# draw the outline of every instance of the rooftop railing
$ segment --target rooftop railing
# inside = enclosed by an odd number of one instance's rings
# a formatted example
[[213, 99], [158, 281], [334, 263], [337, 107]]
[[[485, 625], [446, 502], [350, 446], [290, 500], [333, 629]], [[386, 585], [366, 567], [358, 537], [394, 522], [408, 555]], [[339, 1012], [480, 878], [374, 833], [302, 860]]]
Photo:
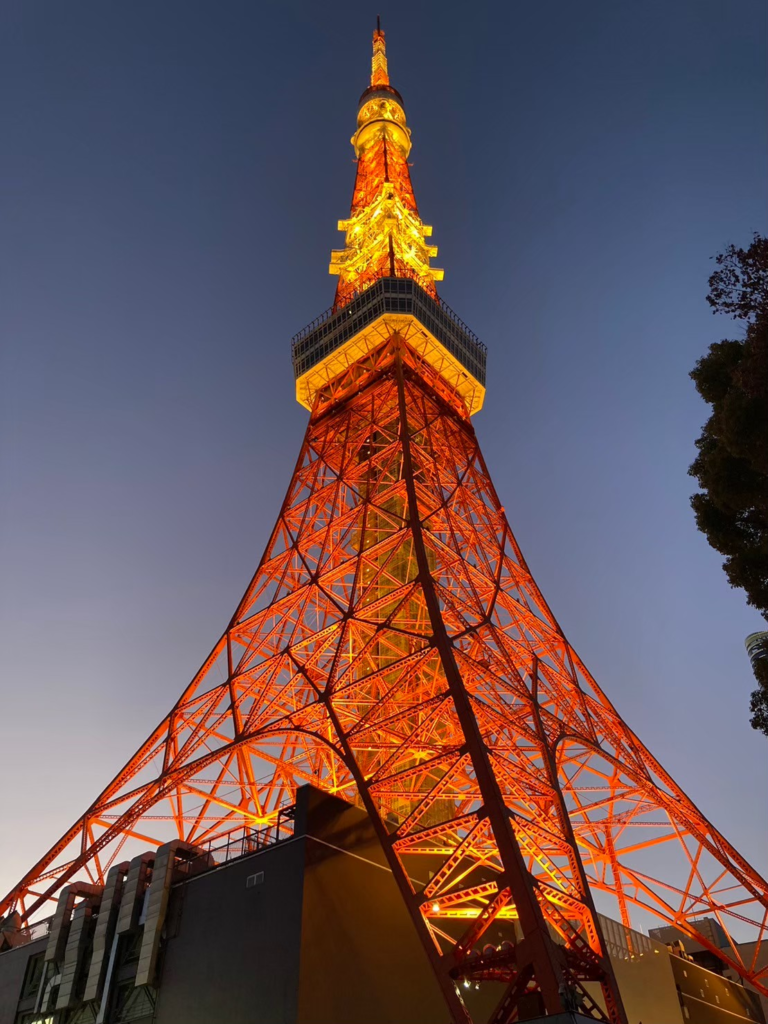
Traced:
[[293, 836], [293, 825], [295, 814], [295, 805], [289, 805], [279, 809], [277, 817], [273, 823], [255, 829], [242, 825], [216, 837], [204, 844], [198, 845], [199, 853], [188, 861], [183, 874], [197, 875], [221, 866], [239, 858], [265, 849]]
[[45, 937], [49, 934], [53, 916], [22, 927], [19, 931], [14, 934], [14, 944], [7, 949], [0, 949], [0, 956], [5, 952], [9, 952], [20, 945], [25, 945]]

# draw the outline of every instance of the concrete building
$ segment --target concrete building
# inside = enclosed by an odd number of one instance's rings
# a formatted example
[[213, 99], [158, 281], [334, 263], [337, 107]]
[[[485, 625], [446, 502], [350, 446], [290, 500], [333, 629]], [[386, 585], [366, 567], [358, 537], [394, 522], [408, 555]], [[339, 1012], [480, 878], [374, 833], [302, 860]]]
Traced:
[[[53, 918], [22, 931], [11, 917], [0, 924], [0, 1024], [392, 1024], [447, 1024], [445, 1003], [366, 814], [342, 801], [305, 785], [292, 811], [293, 835], [265, 846], [258, 833], [243, 835], [214, 850], [201, 850], [177, 841], [113, 867], [104, 888], [76, 884], [63, 891]], [[631, 1024], [765, 1024], [758, 999], [741, 985], [669, 951], [664, 943], [602, 917], [603, 930]], [[482, 997], [490, 1009], [499, 993], [491, 991], [461, 993], [471, 1005]]]
[[[728, 967], [708, 949], [674, 927], [663, 927], [650, 930], [650, 937], [668, 945], [679, 952], [678, 959], [692, 961], [700, 967], [706, 968], [708, 972], [718, 974], [730, 981], [739, 981], [737, 973]], [[705, 936], [715, 946], [733, 956], [733, 951], [729, 948], [724, 929], [714, 918], [703, 918], [696, 921], [697, 930]], [[760, 968], [768, 964], [768, 949], [762, 945], [756, 947], [755, 941], [739, 944], [738, 950], [745, 962], [750, 962], [754, 959], [755, 967]], [[749, 983], [745, 982], [745, 987], [759, 1003], [764, 1016], [768, 1016], [768, 999], [755, 991]]]

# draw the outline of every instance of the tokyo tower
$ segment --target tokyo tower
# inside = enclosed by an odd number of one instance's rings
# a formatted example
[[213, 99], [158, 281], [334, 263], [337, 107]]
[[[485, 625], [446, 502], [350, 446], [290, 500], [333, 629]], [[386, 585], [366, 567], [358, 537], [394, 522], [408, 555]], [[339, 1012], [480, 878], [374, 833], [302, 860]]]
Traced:
[[[333, 252], [329, 271], [338, 277], [334, 305], [295, 337], [292, 348], [297, 398], [311, 415], [286, 497], [255, 575], [221, 637], [166, 717], [75, 823], [0, 903], [0, 912], [24, 924], [52, 911], [65, 887], [92, 893], [107, 884], [109, 870], [137, 852], [177, 839], [197, 849], [246, 827], [287, 835], [296, 786], [308, 783], [360, 805], [370, 817], [455, 1024], [501, 1024], [576, 1009], [588, 1018], [622, 1024], [626, 1018], [595, 905], [608, 906], [627, 927], [636, 912], [645, 924], [673, 925], [767, 995], [768, 967], [758, 967], [761, 943], [768, 932], [768, 886], [690, 801], [622, 719], [568, 642], [526, 566], [488, 472], [470, 418], [483, 407], [487, 350], [438, 295], [432, 231], [420, 218], [410, 176], [411, 139], [402, 98], [389, 79], [384, 32], [374, 32], [371, 80], [360, 99], [353, 143], [358, 165], [343, 249]], [[468, 993], [494, 984], [494, 1010], [479, 1015]], [[722, 949], [696, 922], [714, 917], [729, 941]]]

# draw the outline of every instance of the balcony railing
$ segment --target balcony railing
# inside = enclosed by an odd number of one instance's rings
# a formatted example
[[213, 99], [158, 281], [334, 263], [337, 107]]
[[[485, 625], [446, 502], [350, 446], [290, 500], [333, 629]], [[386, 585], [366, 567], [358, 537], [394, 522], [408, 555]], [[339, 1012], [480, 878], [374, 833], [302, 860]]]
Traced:
[[233, 860], [259, 851], [292, 837], [295, 812], [295, 805], [289, 805], [279, 809], [277, 817], [273, 823], [254, 829], [242, 825], [214, 838], [208, 842], [199, 846], [200, 853], [189, 860], [183, 868], [183, 875], [197, 875], [221, 866]]
[[18, 932], [14, 934], [14, 944], [5, 950], [0, 950], [0, 955], [5, 952], [9, 952], [21, 945], [36, 941], [47, 936], [49, 934], [53, 918], [52, 916], [45, 919], [32, 923], [21, 928]]
[[331, 307], [295, 335], [292, 341], [292, 357], [295, 377], [299, 378], [333, 351], [379, 317], [386, 313], [410, 314], [416, 317], [423, 325], [481, 385], [485, 387], [487, 348], [442, 299], [433, 299], [413, 280], [406, 278], [381, 278], [341, 309], [335, 310]]

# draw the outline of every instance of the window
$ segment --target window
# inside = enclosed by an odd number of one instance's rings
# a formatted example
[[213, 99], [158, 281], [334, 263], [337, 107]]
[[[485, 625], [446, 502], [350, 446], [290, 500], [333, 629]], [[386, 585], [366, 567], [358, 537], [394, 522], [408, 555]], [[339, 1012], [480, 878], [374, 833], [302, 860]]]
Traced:
[[37, 994], [45, 967], [44, 960], [44, 951], [30, 957], [27, 964], [24, 980], [20, 996], [22, 1000], [29, 998]]

